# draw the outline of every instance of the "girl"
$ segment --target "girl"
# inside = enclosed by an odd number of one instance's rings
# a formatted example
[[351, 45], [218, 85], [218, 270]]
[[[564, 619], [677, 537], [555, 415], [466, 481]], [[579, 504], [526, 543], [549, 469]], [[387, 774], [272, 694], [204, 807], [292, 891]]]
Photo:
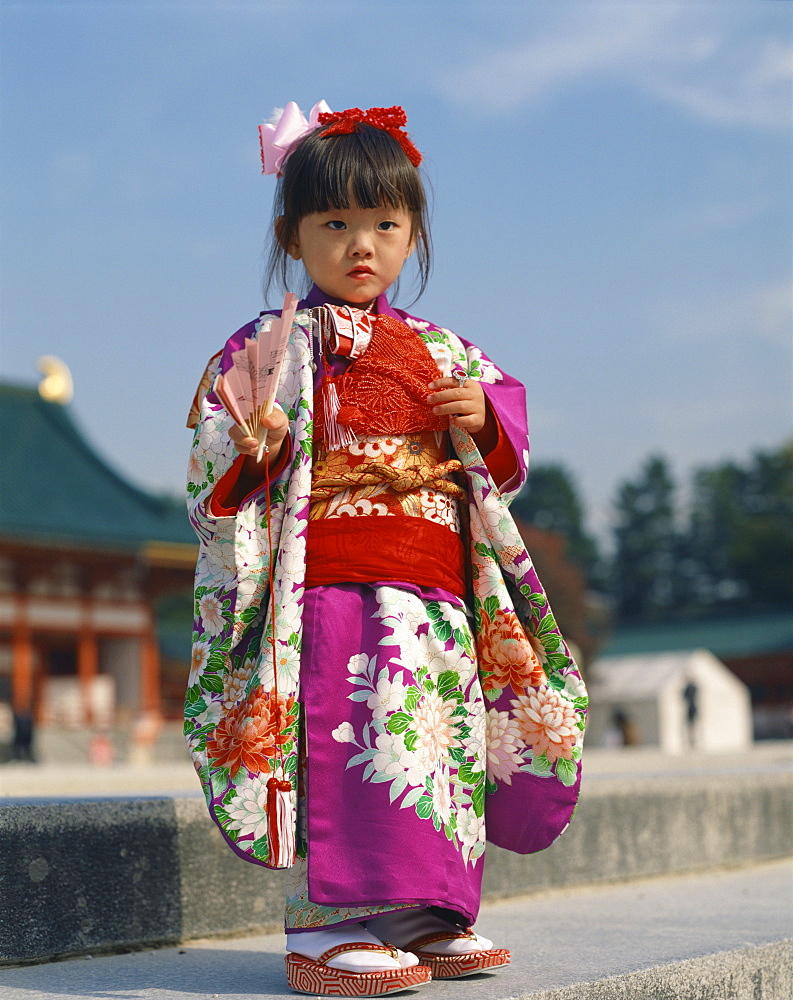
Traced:
[[373, 996], [506, 965], [510, 954], [472, 930], [479, 906], [485, 839], [525, 854], [547, 848], [567, 825], [577, 798], [586, 695], [507, 506], [524, 482], [528, 453], [524, 388], [451, 331], [392, 307], [387, 298], [410, 254], [417, 254], [422, 291], [428, 275], [430, 241], [418, 153], [405, 131], [401, 108], [332, 112], [321, 102], [306, 121], [295, 105], [288, 105], [277, 125], [262, 126], [264, 169], [279, 174], [270, 275], [286, 280], [289, 261], [300, 261], [312, 285], [292, 324], [275, 410], [267, 419], [269, 455], [256, 462], [257, 443], [234, 424], [212, 388], [248, 338], [265, 337], [275, 314], [265, 314], [236, 333], [210, 363], [196, 399], [189, 487], [191, 517], [200, 539], [192, 668], [186, 702], [186, 734], [212, 815], [234, 851], [256, 864], [290, 868], [286, 914], [288, 984], [313, 995]]

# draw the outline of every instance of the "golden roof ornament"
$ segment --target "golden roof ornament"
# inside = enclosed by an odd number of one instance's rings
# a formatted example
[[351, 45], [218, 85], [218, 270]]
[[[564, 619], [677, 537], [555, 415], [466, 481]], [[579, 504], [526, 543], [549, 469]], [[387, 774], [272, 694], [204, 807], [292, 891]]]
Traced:
[[48, 355], [40, 358], [37, 363], [37, 368], [44, 376], [37, 385], [39, 394], [44, 401], [67, 405], [73, 397], [73, 380], [69, 369], [65, 363], [57, 357]]

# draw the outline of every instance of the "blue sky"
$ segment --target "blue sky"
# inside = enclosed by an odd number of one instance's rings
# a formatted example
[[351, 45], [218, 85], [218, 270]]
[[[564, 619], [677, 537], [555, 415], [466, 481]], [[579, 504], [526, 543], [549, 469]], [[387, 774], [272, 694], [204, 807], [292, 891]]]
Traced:
[[1, 0], [2, 88], [0, 378], [34, 383], [40, 355], [59, 355], [73, 371], [73, 415], [104, 457], [127, 477], [153, 490], [181, 491], [189, 440], [183, 419], [205, 362], [232, 332], [262, 309], [261, 275], [274, 181], [260, 175], [256, 126], [290, 98], [307, 108], [322, 97], [334, 108], [403, 104], [434, 193], [434, 270], [429, 289], [412, 310], [473, 340], [527, 385], [534, 460], [565, 462], [577, 479], [595, 527], [605, 528], [616, 487], [651, 452], [665, 452], [681, 479], [692, 466], [779, 444], [790, 434], [791, 4], [785, 0], [601, 2], [597, 0], [303, 2], [12, 2]]

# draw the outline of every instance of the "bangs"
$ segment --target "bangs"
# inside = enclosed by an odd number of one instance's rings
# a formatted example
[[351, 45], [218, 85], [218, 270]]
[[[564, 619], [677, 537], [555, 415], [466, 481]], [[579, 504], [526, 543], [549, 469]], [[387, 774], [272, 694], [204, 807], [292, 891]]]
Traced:
[[322, 128], [303, 141], [289, 160], [283, 187], [283, 201], [298, 220], [310, 214], [340, 208], [348, 209], [354, 204], [364, 208], [403, 208], [412, 213], [423, 212], [425, 198], [419, 175], [396, 141], [384, 131], [367, 125], [362, 125], [357, 132], [324, 138]]

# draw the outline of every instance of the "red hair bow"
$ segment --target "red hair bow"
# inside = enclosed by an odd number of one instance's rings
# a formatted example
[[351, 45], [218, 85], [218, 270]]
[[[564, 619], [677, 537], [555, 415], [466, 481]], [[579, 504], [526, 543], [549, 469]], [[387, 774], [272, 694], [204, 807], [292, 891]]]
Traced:
[[398, 142], [413, 165], [418, 167], [423, 158], [403, 129], [407, 121], [406, 114], [400, 105], [388, 108], [372, 108], [365, 112], [359, 108], [352, 108], [337, 112], [323, 112], [318, 115], [319, 124], [331, 126], [324, 130], [323, 138], [335, 135], [349, 134], [358, 130], [359, 124], [366, 124], [384, 130]]

